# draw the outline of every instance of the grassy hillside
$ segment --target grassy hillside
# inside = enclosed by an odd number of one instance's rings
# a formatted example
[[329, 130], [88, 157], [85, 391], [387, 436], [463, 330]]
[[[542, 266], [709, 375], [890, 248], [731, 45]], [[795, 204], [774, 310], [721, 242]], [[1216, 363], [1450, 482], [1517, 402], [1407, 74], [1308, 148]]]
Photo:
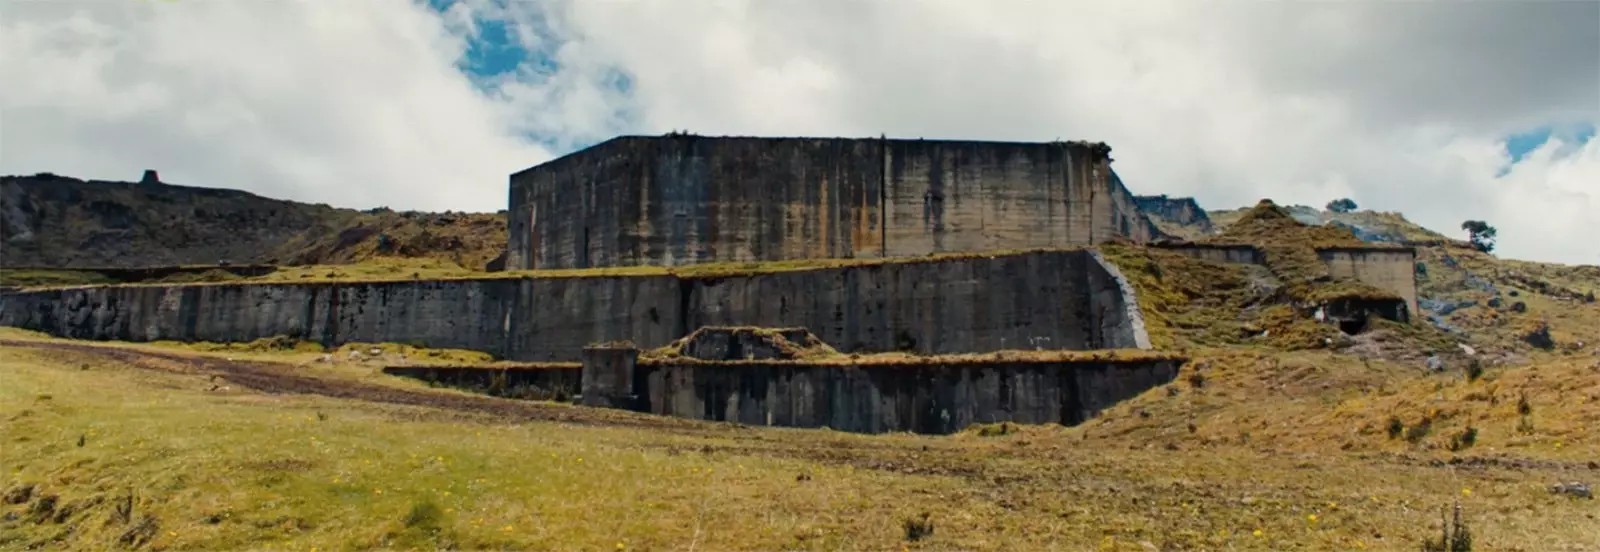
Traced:
[[81, 268], [233, 264], [277, 264], [282, 265], [347, 264], [387, 258], [426, 258], [478, 270], [504, 250], [507, 228], [503, 214], [399, 213], [384, 209], [359, 211], [266, 198], [234, 190], [120, 182], [86, 181], [46, 174], [0, 177], [0, 241], [5, 247], [4, 266], [34, 268]]
[[[243, 344], [90, 344], [0, 328], [0, 549], [301, 550], [415, 549], [598, 550], [1413, 550], [1440, 530], [1441, 508], [1460, 503], [1479, 550], [1574, 551], [1600, 548], [1600, 503], [1551, 493], [1549, 486], [1568, 480], [1600, 485], [1600, 308], [1600, 269], [1499, 260], [1384, 212], [1331, 213], [1265, 203], [1233, 212], [1212, 212], [1215, 230], [1191, 234], [1197, 241], [1256, 244], [1268, 251], [1267, 267], [1225, 265], [1126, 244], [1101, 249], [1131, 279], [1155, 345], [1190, 357], [1175, 382], [1145, 392], [1078, 427], [983, 425], [953, 436], [857, 435], [818, 430], [745, 427], [462, 393], [380, 374], [381, 360], [350, 360], [349, 348], [419, 363], [483, 363], [484, 354], [355, 343], [335, 351], [279, 338]], [[288, 265], [252, 281], [440, 278], [472, 276], [504, 246], [501, 216], [359, 212], [270, 200], [239, 192], [11, 177], [0, 183], [0, 225], [8, 266], [90, 267], [147, 264], [270, 263]], [[1423, 240], [1417, 270], [1422, 319], [1412, 325], [1381, 323], [1354, 337], [1306, 319], [1297, 303], [1381, 291], [1327, 278], [1312, 248]], [[707, 277], [863, 262], [831, 260], [620, 270]], [[0, 270], [0, 285], [111, 283], [106, 273], [79, 270]], [[236, 274], [210, 269], [171, 274], [168, 281], [240, 281]], [[550, 277], [600, 272], [540, 272]]]
[[[1550, 494], [1547, 485], [1597, 472], [1586, 463], [1600, 452], [1593, 427], [1600, 419], [1600, 371], [1580, 362], [1492, 371], [1479, 380], [1422, 374], [1409, 367], [1322, 352], [1274, 355], [1222, 350], [1204, 351], [1177, 382], [1146, 393], [1082, 427], [979, 428], [951, 437], [853, 435], [811, 430], [748, 428], [546, 403], [473, 396], [380, 376], [374, 364], [310, 362], [315, 352], [209, 353], [153, 346], [69, 345], [8, 330], [3, 334], [8, 384], [0, 388], [6, 495], [0, 548], [101, 549], [112, 546], [171, 550], [437, 548], [637, 550], [680, 549], [1261, 550], [1411, 549], [1437, 531], [1438, 508], [1460, 500], [1480, 550], [1591, 550], [1600, 543], [1592, 502]], [[1432, 419], [1426, 435], [1389, 437], [1391, 416], [1410, 429]], [[1478, 430], [1471, 446], [1449, 448], [1470, 425]]]

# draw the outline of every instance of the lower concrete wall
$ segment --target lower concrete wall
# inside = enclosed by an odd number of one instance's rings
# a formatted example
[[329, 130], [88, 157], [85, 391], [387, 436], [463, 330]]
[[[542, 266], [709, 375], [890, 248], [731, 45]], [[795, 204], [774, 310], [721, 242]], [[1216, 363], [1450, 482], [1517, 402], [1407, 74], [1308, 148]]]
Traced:
[[399, 342], [428, 347], [478, 350], [517, 361], [577, 361], [586, 344], [625, 339], [652, 349], [707, 325], [804, 327], [843, 352], [911, 351], [926, 354], [1021, 349], [1080, 349], [1149, 346], [1137, 324], [1137, 308], [1123, 284], [1086, 251], [1059, 251], [998, 256], [874, 264], [713, 279], [648, 276], [498, 279], [365, 283], [235, 284], [87, 287], [0, 294], [0, 324], [82, 339], [140, 341], [160, 340], [238, 342], [281, 335], [333, 345], [351, 342]]
[[694, 281], [689, 290], [685, 332], [705, 326], [801, 327], [844, 352], [878, 352], [904, 350], [930, 354], [1016, 349], [1099, 349], [1092, 339], [1087, 300], [1087, 257], [1081, 250], [930, 262], [900, 263], [772, 274], [760, 277]]
[[1187, 243], [1181, 244], [1155, 244], [1151, 246], [1162, 250], [1213, 262], [1221, 263], [1252, 264], [1260, 265], [1265, 263], [1265, 254], [1258, 248], [1251, 245], [1222, 245]]
[[386, 367], [382, 370], [385, 374], [416, 379], [435, 385], [503, 397], [537, 400], [551, 400], [564, 401], [578, 395], [581, 389], [581, 365], [566, 366], [540, 366], [495, 368], [469, 367], [409, 366]]
[[1074, 425], [1095, 416], [1101, 409], [1173, 379], [1177, 373], [1177, 360], [1134, 363], [1034, 363], [867, 365], [863, 366], [787, 363], [699, 363], [640, 365], [648, 388], [635, 408], [656, 414], [757, 425], [799, 427], [827, 427], [842, 431], [872, 433], [905, 431], [934, 434], [954, 433], [974, 424], [1004, 422]]
[[240, 342], [281, 335], [333, 346], [350, 342], [401, 342], [440, 348], [468, 349], [497, 353], [506, 350], [506, 324], [518, 290], [514, 280], [466, 280], [454, 281], [329, 284], [249, 284], [92, 287], [0, 294], [0, 324], [40, 331], [61, 337], [98, 340]]

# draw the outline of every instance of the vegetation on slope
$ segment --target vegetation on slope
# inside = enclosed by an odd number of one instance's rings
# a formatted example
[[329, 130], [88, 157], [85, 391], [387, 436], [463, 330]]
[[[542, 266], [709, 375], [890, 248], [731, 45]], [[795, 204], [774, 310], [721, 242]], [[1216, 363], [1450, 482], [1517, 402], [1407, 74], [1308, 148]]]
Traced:
[[265, 198], [241, 191], [140, 183], [85, 181], [48, 174], [0, 177], [0, 242], [5, 243], [5, 266], [16, 268], [82, 268], [233, 264], [347, 264], [385, 258], [428, 258], [478, 270], [505, 250], [506, 221], [502, 214], [399, 213], [386, 209], [358, 211]]
[[1263, 199], [1259, 204], [1206, 240], [1212, 243], [1256, 245], [1264, 250], [1266, 265], [1283, 285], [1283, 292], [1293, 300], [1310, 303], [1319, 303], [1335, 299], [1400, 299], [1393, 292], [1355, 281], [1334, 281], [1318, 256], [1317, 249], [1342, 247], [1357, 248], [1369, 246], [1347, 228], [1307, 225], [1297, 220], [1285, 209]]
[[[1283, 355], [1206, 349], [1174, 383], [1150, 391], [1079, 427], [978, 428], [956, 436], [864, 435], [706, 423], [547, 403], [476, 397], [375, 375], [372, 368], [342, 361], [301, 367], [255, 365], [252, 379], [237, 379], [245, 367], [214, 354], [151, 356], [113, 345], [44, 349], [7, 345], [7, 385], [0, 387], [0, 455], [6, 468], [0, 546], [63, 549], [143, 548], [176, 550], [261, 549], [804, 549], [1251, 549], [1296, 550], [1410, 549], [1438, 532], [1438, 507], [1460, 500], [1482, 550], [1587, 550], [1599, 544], [1591, 502], [1552, 494], [1548, 486], [1593, 471], [1600, 371], [1576, 362], [1544, 370], [1492, 369], [1474, 382], [1462, 376], [1425, 376], [1409, 367], [1320, 352]], [[309, 381], [330, 383], [287, 394], [277, 384]], [[1389, 437], [1388, 418], [1402, 419], [1402, 436]], [[1469, 447], [1459, 437], [1469, 426], [1478, 430]], [[1429, 430], [1408, 432], [1429, 416]], [[392, 394], [368, 393], [380, 384]]]

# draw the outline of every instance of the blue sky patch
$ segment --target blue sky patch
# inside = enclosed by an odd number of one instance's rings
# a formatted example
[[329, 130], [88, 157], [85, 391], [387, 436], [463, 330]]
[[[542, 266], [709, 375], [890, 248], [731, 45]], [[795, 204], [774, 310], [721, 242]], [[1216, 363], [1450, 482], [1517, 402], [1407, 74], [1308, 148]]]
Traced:
[[1497, 172], [1496, 177], [1502, 177], [1509, 173], [1512, 166], [1524, 160], [1530, 153], [1549, 142], [1552, 138], [1559, 139], [1568, 144], [1584, 144], [1596, 136], [1596, 126], [1591, 124], [1579, 124], [1566, 127], [1546, 126], [1526, 132], [1508, 136], [1505, 141], [1505, 150], [1512, 159]]
[[1558, 138], [1565, 142], [1570, 143], [1582, 144], [1593, 138], [1596, 134], [1596, 125], [1580, 124], [1564, 129], [1559, 129], [1554, 126], [1545, 126], [1531, 131], [1510, 136], [1506, 140], [1506, 150], [1511, 157], [1511, 164], [1519, 163], [1530, 153], [1546, 143], [1553, 138]]

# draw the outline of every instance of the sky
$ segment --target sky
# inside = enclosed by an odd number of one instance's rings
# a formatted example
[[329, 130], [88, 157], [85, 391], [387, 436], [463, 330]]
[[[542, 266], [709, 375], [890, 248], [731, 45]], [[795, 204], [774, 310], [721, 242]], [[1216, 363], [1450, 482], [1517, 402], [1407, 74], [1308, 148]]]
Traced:
[[165, 182], [248, 190], [265, 196], [359, 208], [493, 211], [506, 207], [508, 174], [620, 134], [875, 136], [1023, 141], [1090, 140], [1110, 143], [1118, 174], [1134, 193], [1194, 196], [1209, 210], [1247, 206], [1262, 198], [1316, 206], [1347, 196], [1366, 209], [1397, 212], [1446, 235], [1464, 238], [1461, 221], [1479, 218], [1497, 227], [1501, 257], [1600, 265], [1600, 2], [1575, 0], [1270, 2], [1239, 0], [948, 1], [944, 0], [340, 0], [0, 0], [0, 174], [56, 173], [84, 178], [136, 180], [143, 169], [158, 169]]

